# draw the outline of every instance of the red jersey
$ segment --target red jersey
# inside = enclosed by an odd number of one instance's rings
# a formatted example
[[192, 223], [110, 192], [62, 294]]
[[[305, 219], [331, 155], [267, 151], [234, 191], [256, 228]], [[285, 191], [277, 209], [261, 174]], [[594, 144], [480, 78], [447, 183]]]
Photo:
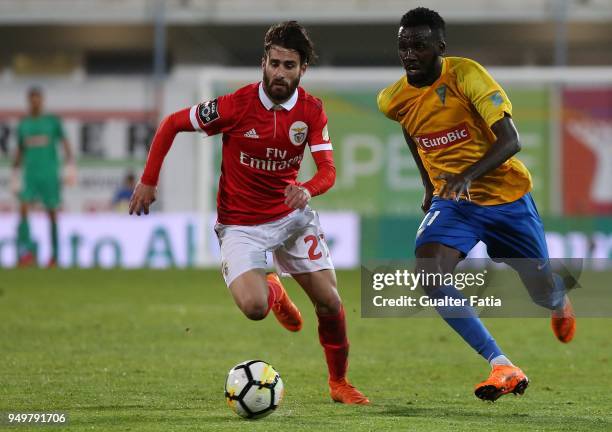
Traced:
[[191, 107], [189, 114], [192, 127], [208, 136], [222, 133], [222, 162], [217, 201], [219, 223], [231, 225], [257, 225], [281, 218], [294, 210], [285, 204], [284, 190], [288, 184], [295, 184], [305, 148], [308, 144], [312, 153], [332, 150], [327, 129], [327, 118], [320, 100], [310, 95], [299, 86], [290, 99], [276, 106], [265, 93], [261, 83], [253, 83], [225, 96]]

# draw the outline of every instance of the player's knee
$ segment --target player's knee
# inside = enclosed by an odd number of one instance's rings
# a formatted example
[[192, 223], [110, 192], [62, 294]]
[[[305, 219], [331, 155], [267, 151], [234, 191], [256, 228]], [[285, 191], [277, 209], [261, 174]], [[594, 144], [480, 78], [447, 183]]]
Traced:
[[337, 315], [341, 310], [342, 306], [342, 302], [338, 294], [336, 289], [334, 289], [333, 292], [321, 299], [316, 302], [316, 310], [318, 314], [327, 315]]
[[433, 258], [417, 258], [415, 266], [415, 273], [421, 276], [420, 286], [422, 287], [426, 294], [431, 294], [436, 289], [441, 286], [435, 282], [439, 279], [436, 275], [442, 275], [442, 269], [437, 260]]
[[416, 257], [415, 270], [416, 274], [421, 274], [438, 273], [442, 271], [441, 260], [442, 262], [442, 257], [438, 254], [431, 248], [427, 248], [428, 244], [417, 249]]
[[424, 274], [441, 272], [441, 267], [437, 259], [433, 258], [417, 258], [415, 265], [415, 271], [417, 274], [424, 273]]
[[267, 302], [264, 302], [253, 299], [249, 299], [240, 303], [239, 306], [242, 311], [246, 317], [252, 320], [262, 320], [267, 316], [268, 312], [268, 306]]
[[457, 250], [450, 248], [438, 243], [427, 243], [416, 249], [416, 256], [415, 273], [421, 276], [420, 284], [426, 294], [430, 294], [434, 291], [442, 286], [445, 279], [446, 274], [452, 274], [457, 264], [461, 259], [461, 253]]

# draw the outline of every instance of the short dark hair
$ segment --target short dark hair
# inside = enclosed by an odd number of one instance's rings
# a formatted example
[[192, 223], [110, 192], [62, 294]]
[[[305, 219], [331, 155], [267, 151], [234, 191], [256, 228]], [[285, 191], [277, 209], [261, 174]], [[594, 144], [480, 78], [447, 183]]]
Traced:
[[28, 96], [38, 95], [42, 96], [43, 95], [43, 91], [41, 87], [37, 85], [32, 85], [34, 86], [29, 87], [28, 92], [27, 91]]
[[431, 29], [432, 33], [437, 32], [440, 39], [444, 40], [446, 36], [445, 26], [445, 22], [441, 16], [436, 11], [423, 7], [418, 7], [409, 11], [403, 15], [400, 22], [400, 26], [406, 28], [406, 27], [427, 26]]
[[302, 64], [311, 64], [316, 61], [317, 56], [314, 50], [314, 45], [309, 36], [305, 28], [296, 21], [287, 21], [270, 26], [266, 34], [264, 41], [264, 47], [265, 55], [267, 55], [272, 45], [276, 45], [285, 48], [294, 50], [299, 53]]

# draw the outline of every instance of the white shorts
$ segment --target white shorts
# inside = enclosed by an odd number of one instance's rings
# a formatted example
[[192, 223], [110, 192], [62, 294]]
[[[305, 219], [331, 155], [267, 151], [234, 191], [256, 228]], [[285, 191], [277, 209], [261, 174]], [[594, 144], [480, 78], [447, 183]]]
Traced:
[[258, 268], [267, 269], [266, 251], [272, 251], [276, 268], [280, 273], [299, 274], [334, 268], [319, 220], [318, 214], [308, 206], [303, 210], [296, 210], [281, 219], [263, 224], [250, 226], [216, 224], [215, 228], [221, 249], [222, 266], [221, 271], [228, 287], [239, 275], [249, 270]]

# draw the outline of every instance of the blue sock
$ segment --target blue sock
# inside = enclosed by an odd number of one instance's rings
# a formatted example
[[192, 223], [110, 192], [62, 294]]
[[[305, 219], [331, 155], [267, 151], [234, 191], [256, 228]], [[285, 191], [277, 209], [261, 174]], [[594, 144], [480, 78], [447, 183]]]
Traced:
[[553, 275], [553, 280], [554, 288], [553, 288], [551, 309], [556, 310], [560, 309], [562, 310], [565, 304], [565, 297], [567, 290], [565, 286], [565, 283], [562, 277], [558, 274], [554, 273]]
[[553, 272], [550, 261], [546, 261], [542, 268], [534, 262], [522, 260], [515, 268], [518, 272], [534, 303], [538, 305], [553, 311], [562, 309], [564, 305], [567, 291], [563, 277], [559, 274]]
[[468, 305], [467, 301], [463, 295], [455, 288], [449, 285], [437, 289], [428, 296], [432, 299], [444, 299], [444, 297], [455, 299], [461, 299], [465, 300], [465, 306], [436, 306], [436, 309], [443, 319], [479, 354], [488, 361], [503, 354], [496, 342], [479, 318], [472, 307]]

